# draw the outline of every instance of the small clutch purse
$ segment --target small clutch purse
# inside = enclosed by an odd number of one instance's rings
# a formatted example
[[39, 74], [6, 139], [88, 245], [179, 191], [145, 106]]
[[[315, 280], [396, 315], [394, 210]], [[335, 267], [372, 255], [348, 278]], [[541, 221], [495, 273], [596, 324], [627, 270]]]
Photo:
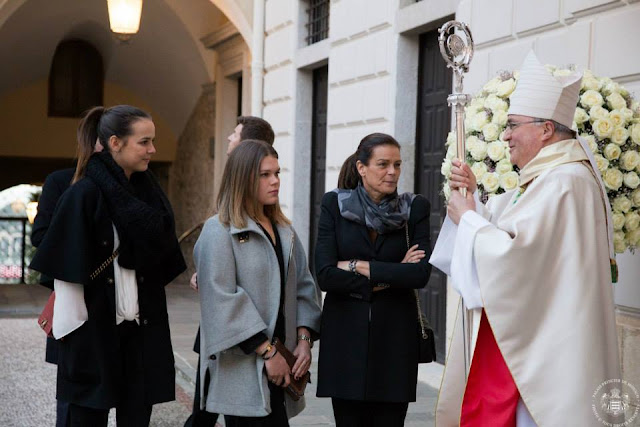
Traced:
[[[298, 401], [304, 394], [307, 384], [311, 382], [311, 375], [309, 371], [307, 373], [296, 381], [292, 374], [290, 381], [290, 385], [285, 389], [286, 391], [294, 401]], [[289, 367], [292, 369], [296, 361], [296, 358], [288, 348], [276, 338], [274, 343], [277, 350], [285, 359]]]
[[47, 336], [52, 337], [53, 315], [54, 306], [55, 298], [55, 291], [51, 293], [49, 298], [45, 306], [38, 319], [38, 324], [46, 334]]

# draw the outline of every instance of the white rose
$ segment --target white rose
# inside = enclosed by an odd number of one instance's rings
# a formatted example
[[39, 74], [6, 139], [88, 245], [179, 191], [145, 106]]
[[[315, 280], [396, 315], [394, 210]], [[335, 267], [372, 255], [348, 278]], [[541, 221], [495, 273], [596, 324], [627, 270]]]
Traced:
[[629, 128], [630, 132], [631, 139], [635, 144], [640, 145], [640, 124], [635, 124]]
[[640, 184], [640, 178], [636, 172], [629, 172], [625, 174], [624, 175], [624, 182], [625, 186], [632, 189], [636, 189]]
[[498, 189], [500, 184], [499, 177], [495, 172], [487, 172], [483, 177], [481, 182], [485, 190], [486, 191], [492, 193]]
[[519, 183], [519, 175], [515, 171], [511, 171], [504, 174], [500, 175], [500, 186], [506, 191], [513, 189], [517, 187]]
[[640, 207], [640, 189], [637, 189], [631, 193], [631, 199], [635, 207]]
[[514, 79], [516, 80], [516, 83], [519, 79], [520, 75], [520, 71], [518, 70], [514, 70], [512, 74]]
[[478, 139], [478, 140], [473, 149], [470, 149], [469, 151], [471, 155], [474, 160], [479, 161], [484, 160], [487, 155], [487, 143], [483, 141]]
[[625, 236], [624, 232], [620, 231], [615, 231], [614, 234], [614, 244], [615, 252], [617, 253], [621, 253], [625, 251], [627, 245], [625, 240]]
[[447, 148], [445, 159], [450, 160], [451, 160], [456, 157], [457, 153], [457, 149], [456, 145], [449, 145]]
[[609, 95], [613, 93], [619, 93], [620, 91], [620, 85], [609, 78], [607, 77], [603, 77], [605, 78], [601, 78], [602, 87], [601, 88], [602, 92], [606, 95]]
[[451, 130], [448, 134], [446, 142], [446, 145], [451, 146], [451, 145], [455, 145], [457, 141], [456, 137], [456, 133], [452, 131]]
[[598, 151], [598, 146], [594, 135], [584, 133], [579, 135], [581, 138], [585, 139], [589, 147], [593, 153], [597, 153]]
[[475, 162], [471, 167], [471, 169], [475, 176], [477, 182], [480, 182], [485, 174], [487, 173], [488, 169], [486, 164], [482, 162]]
[[611, 143], [610, 143], [605, 146], [604, 151], [604, 155], [606, 159], [611, 160], [616, 160], [620, 157], [621, 153], [621, 150], [619, 146], [615, 144]]
[[515, 79], [511, 78], [502, 82], [497, 86], [496, 93], [499, 96], [505, 98], [509, 97], [512, 92], [514, 91], [516, 84]]
[[508, 115], [507, 111], [495, 111], [492, 118], [492, 123], [494, 123], [501, 127], [505, 126], [508, 120]]
[[508, 106], [507, 102], [502, 99], [495, 94], [491, 94], [485, 99], [484, 106], [485, 108], [489, 108], [492, 112], [495, 111], [508, 111]]
[[612, 132], [610, 138], [611, 141], [616, 144], [620, 146], [624, 145], [629, 137], [629, 133], [627, 129], [623, 127], [615, 127]]
[[482, 142], [476, 136], [472, 135], [467, 137], [466, 144], [466, 149], [469, 153], [470, 152], [477, 146], [479, 142]]
[[625, 230], [628, 231], [632, 231], [637, 229], [640, 225], [640, 216], [638, 213], [634, 212], [630, 212], [625, 215]]
[[451, 173], [452, 164], [450, 160], [446, 159], [445, 159], [441, 167], [441, 174], [447, 178], [447, 179], [450, 177]]
[[494, 93], [497, 91], [498, 87], [502, 81], [499, 77], [495, 77], [484, 85], [482, 91], [488, 93]]
[[506, 159], [503, 159], [496, 163], [495, 171], [500, 175], [502, 175], [512, 171], [513, 167], [511, 163]]
[[589, 109], [594, 106], [599, 105], [599, 106], [603, 105], [604, 101], [602, 95], [598, 92], [594, 90], [586, 90], [580, 97], [580, 104]]
[[589, 118], [591, 122], [593, 122], [599, 119], [604, 119], [608, 118], [609, 114], [609, 111], [605, 108], [601, 106], [597, 105], [592, 107], [589, 110]]
[[505, 148], [505, 157], [504, 161], [505, 160], [511, 164], [510, 155], [511, 157], [510, 153], [510, 149]]
[[629, 108], [624, 108], [620, 110], [619, 110], [623, 116], [625, 120], [625, 124], [629, 122], [633, 117], [633, 110], [632, 110]]
[[585, 110], [579, 107], [577, 107], [574, 115], [574, 119], [575, 123], [579, 125], [589, 120], [589, 116]]
[[582, 80], [581, 84], [581, 88], [584, 90], [590, 90], [599, 91], [601, 88], [601, 84], [599, 80], [591, 75], [592, 76], [587, 76], [585, 75]]
[[627, 213], [632, 207], [632, 202], [625, 196], [620, 195], [616, 197], [613, 202], [613, 206], [614, 211], [618, 212]]
[[612, 214], [612, 218], [614, 230], [617, 231], [622, 230], [625, 224], [625, 215], [617, 212]]
[[495, 141], [488, 144], [487, 149], [487, 153], [490, 159], [497, 162], [504, 158], [505, 147], [503, 141]]
[[594, 157], [598, 168], [601, 173], [602, 173], [607, 169], [609, 165], [609, 161], [599, 154], [594, 154]]
[[614, 168], [609, 168], [602, 173], [602, 177], [606, 187], [612, 190], [618, 190], [623, 182], [623, 174], [618, 169]]
[[621, 109], [626, 107], [627, 103], [620, 93], [616, 92], [613, 92], [607, 96], [607, 102], [609, 106], [613, 109]]
[[468, 109], [465, 113], [464, 122], [464, 126], [467, 132], [474, 131], [473, 126], [473, 121], [475, 117], [476, 113], [477, 114], [475, 110]]
[[[617, 127], [624, 126], [627, 122], [628, 121], [626, 117], [625, 113], [623, 113], [623, 110], [612, 110], [608, 115], [610, 119], [613, 123], [615, 127]], [[627, 110], [629, 109], [624, 109]]]
[[481, 132], [483, 128], [488, 122], [488, 116], [486, 112], [487, 111], [480, 111], [474, 115], [471, 120], [470, 127], [470, 129], [474, 131]]
[[620, 166], [627, 171], [631, 171], [637, 167], [640, 163], [640, 154], [636, 151], [630, 150], [623, 153], [620, 158]]
[[604, 119], [599, 119], [595, 121], [592, 125], [593, 130], [596, 136], [601, 140], [609, 137], [614, 129], [613, 124], [610, 119], [606, 118]]
[[445, 200], [449, 200], [451, 192], [451, 190], [448, 184], [448, 183], [445, 182], [443, 185], [443, 188], [442, 188], [444, 196], [445, 196]]
[[626, 239], [631, 246], [635, 247], [639, 245], [640, 243], [640, 228], [638, 228], [626, 234]]
[[500, 129], [498, 125], [494, 123], [488, 123], [483, 127], [482, 132], [484, 136], [485, 141], [489, 142], [498, 139], [500, 133]]

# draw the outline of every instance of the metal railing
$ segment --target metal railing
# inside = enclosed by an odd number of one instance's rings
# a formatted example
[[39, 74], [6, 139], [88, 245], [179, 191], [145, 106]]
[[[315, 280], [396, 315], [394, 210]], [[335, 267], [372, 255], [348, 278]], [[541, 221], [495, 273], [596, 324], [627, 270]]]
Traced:
[[28, 218], [4, 217], [0, 217], [0, 284], [25, 283], [27, 270], [27, 261], [28, 250], [27, 246], [31, 243], [26, 241]]
[[329, 32], [330, 2], [329, 0], [309, 0], [309, 7], [307, 10], [308, 18], [308, 22], [306, 25], [308, 34], [306, 38], [307, 44], [310, 45], [325, 39], [328, 38]]

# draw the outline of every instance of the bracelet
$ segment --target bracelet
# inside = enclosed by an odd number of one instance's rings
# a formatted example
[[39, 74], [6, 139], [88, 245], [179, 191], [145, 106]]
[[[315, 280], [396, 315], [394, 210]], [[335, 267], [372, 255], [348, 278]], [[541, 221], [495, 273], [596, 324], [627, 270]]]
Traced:
[[277, 347], [276, 349], [275, 347], [273, 352], [270, 356], [264, 357], [263, 356], [263, 360], [267, 361], [268, 360], [269, 360], [275, 356], [278, 352]]
[[267, 353], [271, 351], [273, 347], [271, 343], [268, 343], [264, 351], [262, 352], [261, 357], [264, 358]]
[[349, 271], [357, 275], [361, 275], [357, 272], [356, 267], [358, 260], [356, 259], [351, 259], [348, 265]]
[[306, 341], [309, 343], [309, 347], [312, 348], [313, 348], [313, 341], [310, 336], [309, 336], [305, 334], [301, 334], [296, 338], [300, 341]]

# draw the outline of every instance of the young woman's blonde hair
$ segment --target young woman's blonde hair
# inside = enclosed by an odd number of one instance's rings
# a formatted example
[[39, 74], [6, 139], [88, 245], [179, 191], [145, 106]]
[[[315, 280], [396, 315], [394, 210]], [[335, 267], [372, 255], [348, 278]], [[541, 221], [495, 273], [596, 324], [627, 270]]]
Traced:
[[[278, 158], [278, 154], [272, 146], [263, 141], [257, 140], [244, 140], [229, 156], [226, 163], [217, 199], [217, 208], [220, 222], [225, 225], [233, 224], [237, 228], [243, 228], [247, 226], [247, 216], [254, 219], [261, 216], [260, 208], [257, 197], [260, 175], [260, 166], [263, 159], [269, 156]], [[264, 214], [272, 221], [277, 224], [287, 224], [291, 223], [281, 210], [279, 203], [264, 206]]]

